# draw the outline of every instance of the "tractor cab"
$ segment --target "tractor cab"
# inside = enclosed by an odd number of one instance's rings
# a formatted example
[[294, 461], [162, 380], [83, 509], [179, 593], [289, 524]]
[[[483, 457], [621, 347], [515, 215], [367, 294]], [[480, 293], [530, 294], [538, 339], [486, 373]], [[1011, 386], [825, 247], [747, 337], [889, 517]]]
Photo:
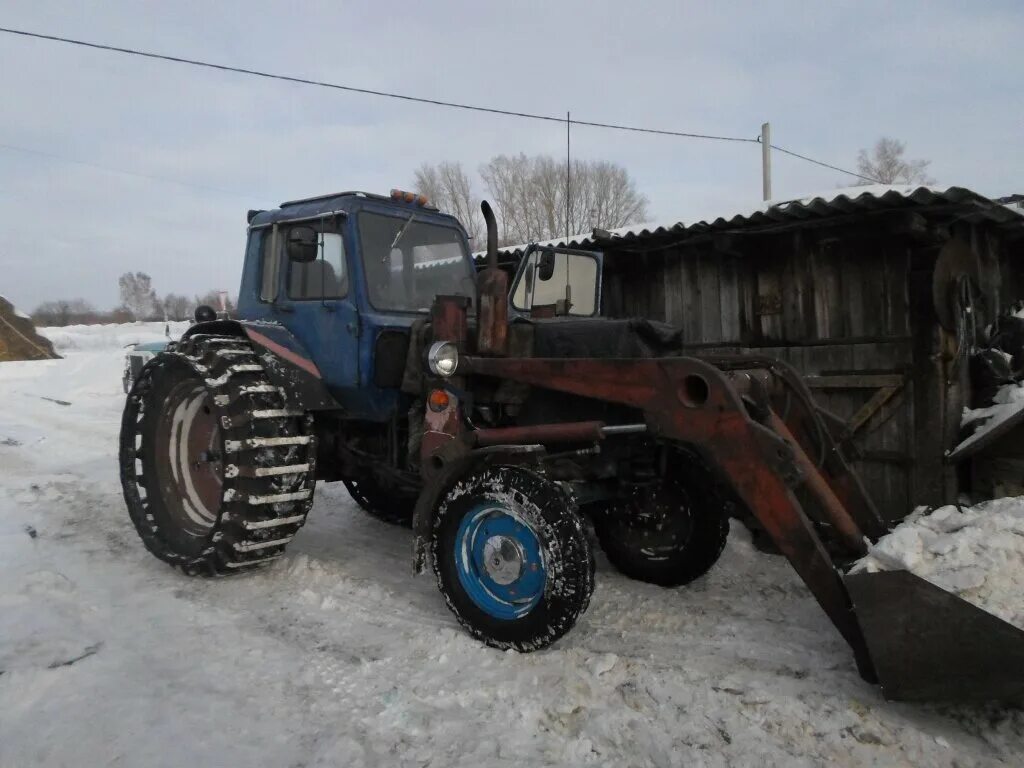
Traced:
[[270, 321], [265, 330], [270, 342], [311, 363], [337, 404], [355, 418], [386, 420], [396, 406], [410, 328], [417, 319], [426, 316], [437, 293], [475, 298], [474, 272], [465, 231], [455, 218], [441, 213], [422, 196], [394, 189], [389, 198], [357, 191], [285, 202], [276, 210], [250, 212], [248, 242], [238, 305], [239, 318], [246, 321]]

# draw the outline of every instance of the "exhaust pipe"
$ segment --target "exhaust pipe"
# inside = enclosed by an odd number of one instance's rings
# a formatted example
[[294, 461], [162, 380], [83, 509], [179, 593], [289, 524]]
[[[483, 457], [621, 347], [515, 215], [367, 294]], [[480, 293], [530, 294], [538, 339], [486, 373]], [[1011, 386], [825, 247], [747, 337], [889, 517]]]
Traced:
[[488, 269], [498, 269], [497, 256], [497, 223], [492, 209], [488, 202], [485, 200], [481, 202], [481, 209], [486, 223], [487, 241], [487, 247], [486, 256]]
[[477, 354], [497, 356], [504, 356], [507, 351], [508, 313], [508, 275], [498, 267], [497, 240], [497, 223], [493, 212], [487, 201], [481, 201], [481, 209], [486, 223], [487, 233], [487, 266], [478, 274], [477, 285], [479, 302], [477, 324]]

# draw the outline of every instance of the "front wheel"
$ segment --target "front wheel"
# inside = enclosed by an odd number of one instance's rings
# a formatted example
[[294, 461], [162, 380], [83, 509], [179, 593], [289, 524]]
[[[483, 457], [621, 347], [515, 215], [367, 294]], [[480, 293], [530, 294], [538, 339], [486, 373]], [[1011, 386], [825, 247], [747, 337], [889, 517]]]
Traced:
[[545, 648], [568, 632], [587, 607], [594, 587], [594, 565], [590, 545], [571, 497], [556, 484], [533, 471], [514, 467], [488, 468], [457, 484], [440, 505], [433, 526], [432, 555], [439, 588], [457, 619], [473, 636], [492, 646], [524, 652]]

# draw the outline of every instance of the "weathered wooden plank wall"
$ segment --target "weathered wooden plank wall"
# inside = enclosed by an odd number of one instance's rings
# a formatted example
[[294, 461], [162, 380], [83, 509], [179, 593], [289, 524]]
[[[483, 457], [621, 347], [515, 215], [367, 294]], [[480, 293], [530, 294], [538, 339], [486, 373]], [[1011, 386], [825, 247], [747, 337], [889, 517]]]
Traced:
[[[955, 498], [959, 485], [955, 470], [944, 463], [944, 451], [955, 444], [963, 399], [969, 390], [965, 367], [955, 371], [948, 357], [949, 337], [940, 330], [933, 306], [932, 277], [942, 238], [916, 218], [867, 219], [832, 229], [797, 229], [782, 233], [748, 232], [717, 235], [670, 246], [606, 248], [603, 313], [612, 317], [639, 316], [666, 321], [681, 328], [688, 349], [692, 354], [753, 351], [776, 355], [810, 377], [846, 374], [902, 375], [902, 385], [858, 432], [854, 444], [860, 456], [855, 465], [881, 511], [892, 520], [905, 516], [915, 504], [937, 504]], [[983, 311], [986, 322], [1024, 296], [1024, 238], [1009, 239], [986, 224], [958, 224], [960, 237], [967, 237], [979, 261], [982, 282], [988, 284], [998, 304]], [[879, 390], [863, 387], [816, 387], [815, 392], [822, 405], [845, 419], [852, 419]]]
[[[758, 351], [790, 362], [807, 377], [858, 373], [897, 374], [908, 378], [903, 386], [860, 430], [855, 444], [863, 456], [855, 465], [876, 502], [890, 520], [904, 516], [912, 506], [911, 465], [915, 453], [912, 366], [908, 289], [910, 246], [906, 241], [866, 237], [852, 240], [818, 237], [802, 232], [744, 239], [742, 250], [713, 242], [630, 255], [606, 251], [606, 313], [612, 316], [641, 316], [664, 320], [681, 328], [688, 347], [694, 353]], [[853, 417], [877, 390], [861, 387], [815, 389], [820, 404], [845, 419]]]

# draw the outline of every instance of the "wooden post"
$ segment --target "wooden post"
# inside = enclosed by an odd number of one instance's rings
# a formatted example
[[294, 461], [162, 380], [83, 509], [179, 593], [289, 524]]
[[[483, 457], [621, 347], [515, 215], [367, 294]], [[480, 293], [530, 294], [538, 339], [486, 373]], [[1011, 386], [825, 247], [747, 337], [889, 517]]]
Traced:
[[922, 264], [912, 256], [909, 291], [912, 344], [913, 429], [912, 464], [910, 482], [910, 496], [913, 505], [940, 504], [945, 501], [946, 486], [943, 457], [946, 447], [946, 391], [940, 345], [941, 341], [938, 320], [933, 306], [932, 289], [933, 260]]
[[761, 128], [762, 164], [763, 192], [763, 200], [767, 201], [771, 199], [772, 195], [771, 188], [771, 158], [770, 154], [771, 144], [770, 123], [764, 122]]

